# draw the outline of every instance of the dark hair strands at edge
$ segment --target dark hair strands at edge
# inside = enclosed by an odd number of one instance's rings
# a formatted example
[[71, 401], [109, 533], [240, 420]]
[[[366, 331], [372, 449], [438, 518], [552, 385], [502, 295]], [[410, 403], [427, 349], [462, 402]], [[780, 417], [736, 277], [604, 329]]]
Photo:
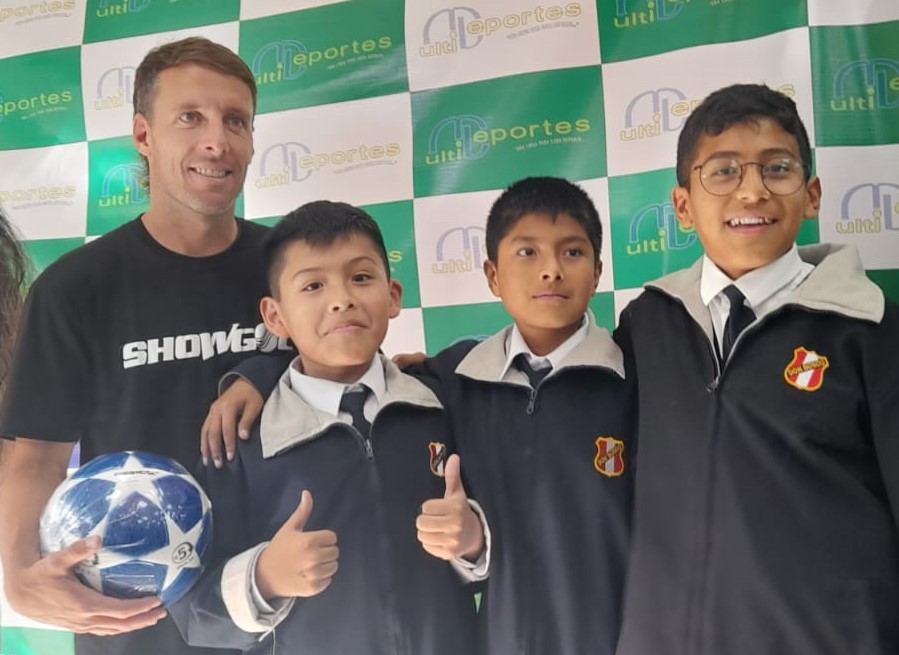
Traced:
[[32, 272], [31, 262], [19, 239], [15, 229], [4, 213], [0, 209], [0, 397], [2, 397], [18, 325], [18, 317], [22, 304], [25, 290]]

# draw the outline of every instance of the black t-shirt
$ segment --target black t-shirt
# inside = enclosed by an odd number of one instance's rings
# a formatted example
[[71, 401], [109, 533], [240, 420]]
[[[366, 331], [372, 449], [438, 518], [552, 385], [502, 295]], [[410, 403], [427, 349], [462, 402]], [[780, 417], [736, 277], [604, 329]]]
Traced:
[[[261, 323], [258, 301], [268, 291], [259, 249], [266, 228], [238, 218], [239, 236], [230, 249], [212, 257], [193, 258], [173, 253], [155, 242], [139, 218], [57, 260], [37, 279], [30, 291], [0, 417], [0, 435], [63, 442], [81, 441], [81, 462], [106, 452], [137, 449], [168, 455], [193, 470], [199, 455], [199, 431], [211, 401], [216, 397], [218, 378], [257, 347], [256, 328]], [[190, 653], [168, 619], [155, 628], [113, 638], [77, 637], [78, 653]]]
[[211, 257], [192, 258], [169, 251], [150, 237], [139, 218], [67, 255], [48, 268], [33, 285], [25, 305], [23, 322], [0, 418], [0, 434], [63, 442], [82, 441], [82, 462], [102, 453], [126, 449], [141, 449], [171, 456], [192, 470], [198, 455], [199, 429], [210, 404], [216, 395], [218, 378], [256, 347], [256, 328], [260, 323], [258, 303], [267, 288], [258, 247], [266, 228], [240, 219], [239, 237], [227, 251]]

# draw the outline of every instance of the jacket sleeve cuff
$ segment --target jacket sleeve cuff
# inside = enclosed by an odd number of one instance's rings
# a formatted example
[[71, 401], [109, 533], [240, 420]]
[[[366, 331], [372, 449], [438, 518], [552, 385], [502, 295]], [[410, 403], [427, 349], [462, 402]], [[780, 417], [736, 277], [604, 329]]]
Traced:
[[238, 628], [249, 633], [268, 633], [284, 619], [293, 607], [295, 599], [280, 599], [270, 604], [263, 599], [255, 581], [255, 568], [258, 558], [268, 543], [266, 542], [248, 550], [230, 559], [223, 568], [221, 583], [221, 590], [223, 601], [231, 619]]
[[475, 562], [471, 562], [463, 558], [458, 558], [451, 560], [450, 564], [459, 575], [464, 582], [475, 582], [485, 580], [489, 575], [489, 568], [491, 552], [491, 533], [484, 513], [480, 505], [475, 501], [469, 498], [468, 503], [477, 516], [481, 523], [484, 535], [485, 543], [484, 549], [480, 556]]

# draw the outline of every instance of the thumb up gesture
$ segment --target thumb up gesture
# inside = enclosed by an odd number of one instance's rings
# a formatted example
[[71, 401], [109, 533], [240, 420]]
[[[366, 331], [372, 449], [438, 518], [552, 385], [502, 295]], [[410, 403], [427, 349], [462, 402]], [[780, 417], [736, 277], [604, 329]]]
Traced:
[[265, 599], [315, 596], [328, 587], [338, 568], [339, 553], [336, 534], [332, 530], [304, 531], [313, 508], [313, 498], [309, 491], [304, 490], [298, 507], [282, 526], [257, 559], [255, 573], [257, 587]]
[[484, 548], [484, 536], [481, 521], [469, 505], [468, 498], [461, 479], [459, 456], [454, 454], [449, 457], [444, 467], [445, 491], [443, 498], [432, 499], [425, 502], [416, 521], [419, 539], [425, 551], [438, 558], [448, 560], [463, 558], [473, 561], [479, 557]]

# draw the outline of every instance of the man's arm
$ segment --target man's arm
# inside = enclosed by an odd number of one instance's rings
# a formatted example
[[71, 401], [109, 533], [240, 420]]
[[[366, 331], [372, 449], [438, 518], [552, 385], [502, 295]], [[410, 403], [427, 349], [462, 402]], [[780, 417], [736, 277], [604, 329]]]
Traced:
[[0, 554], [4, 569], [5, 593], [12, 607], [25, 616], [75, 632], [112, 635], [153, 625], [166, 615], [157, 597], [122, 601], [106, 597], [82, 584], [71, 572], [77, 563], [92, 556], [100, 547], [99, 539], [93, 538], [77, 542], [65, 550], [40, 558], [39, 522], [42, 511], [52, 493], [66, 475], [66, 469], [74, 444], [49, 442], [20, 438], [5, 445], [3, 467], [0, 477]]
[[210, 407], [201, 430], [200, 446], [202, 462], [205, 466], [212, 462], [216, 468], [221, 468], [225, 462], [233, 459], [238, 437], [243, 440], [249, 439], [251, 428], [261, 413], [265, 400], [276, 387], [281, 376], [296, 354], [291, 351], [285, 354], [252, 356], [224, 375], [219, 385], [219, 397]]

